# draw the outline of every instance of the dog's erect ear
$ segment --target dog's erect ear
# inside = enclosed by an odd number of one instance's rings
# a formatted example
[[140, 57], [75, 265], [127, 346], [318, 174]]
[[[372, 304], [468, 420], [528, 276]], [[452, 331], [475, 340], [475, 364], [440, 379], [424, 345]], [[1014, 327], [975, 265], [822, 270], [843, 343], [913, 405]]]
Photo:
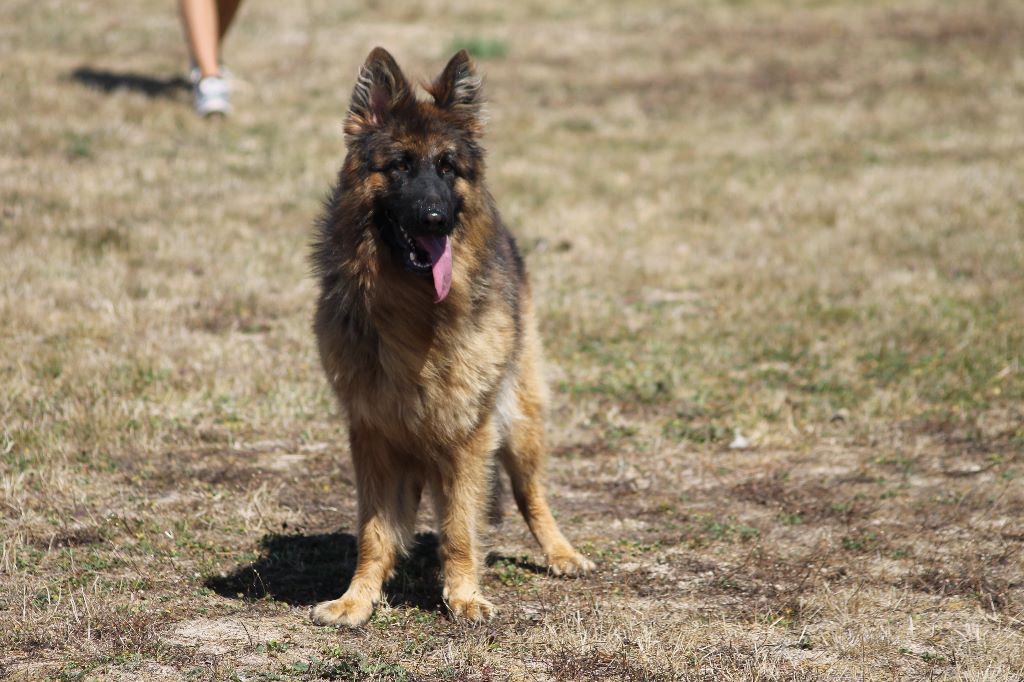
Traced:
[[380, 47], [376, 47], [370, 53], [360, 70], [352, 95], [344, 127], [346, 134], [355, 136], [380, 126], [395, 109], [409, 101], [413, 97], [411, 88], [392, 55]]
[[463, 49], [453, 56], [437, 79], [430, 85], [428, 89], [438, 107], [445, 109], [457, 115], [465, 127], [475, 133], [482, 132], [484, 120], [483, 109], [482, 80], [476, 73], [473, 63], [467, 51]]

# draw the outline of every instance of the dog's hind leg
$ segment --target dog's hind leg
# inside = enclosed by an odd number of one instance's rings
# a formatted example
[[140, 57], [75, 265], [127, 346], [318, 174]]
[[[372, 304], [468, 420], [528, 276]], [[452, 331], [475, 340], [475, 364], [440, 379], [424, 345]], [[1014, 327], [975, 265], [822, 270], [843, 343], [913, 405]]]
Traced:
[[400, 470], [399, 461], [385, 441], [378, 436], [352, 426], [352, 452], [357, 481], [358, 507], [358, 552], [356, 569], [347, 590], [340, 598], [318, 604], [312, 609], [311, 618], [315, 624], [357, 627], [368, 621], [376, 604], [380, 601], [383, 583], [391, 576], [397, 559], [411, 537], [423, 481]]
[[421, 472], [417, 470], [411, 470], [407, 467], [405, 472], [398, 475], [401, 479], [397, 492], [398, 497], [395, 503], [395, 516], [399, 538], [399, 551], [404, 556], [414, 542], [415, 524], [424, 486], [424, 478]]
[[510, 478], [515, 501], [531, 531], [546, 555], [549, 570], [554, 574], [570, 576], [584, 574], [596, 568], [594, 563], [577, 552], [561, 532], [551, 512], [543, 490], [543, 470], [546, 456], [539, 375], [527, 355], [515, 394], [518, 409], [513, 411], [505, 427], [506, 437], [498, 452], [499, 457]]

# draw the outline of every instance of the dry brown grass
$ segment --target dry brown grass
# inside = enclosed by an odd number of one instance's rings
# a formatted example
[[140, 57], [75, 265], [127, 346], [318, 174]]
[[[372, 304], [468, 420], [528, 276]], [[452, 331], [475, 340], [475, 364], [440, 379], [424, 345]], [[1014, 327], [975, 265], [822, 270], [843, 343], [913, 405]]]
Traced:
[[[170, 3], [45, 3], [14, 0], [4, 6], [0, 51], [0, 675], [21, 679], [738, 680], [885, 679], [1020, 680], [1024, 672], [1024, 14], [1015, 2], [765, 2], [761, 3], [557, 2], [439, 4], [249, 3], [226, 54], [243, 81], [230, 121], [195, 120], [183, 82], [184, 48]], [[356, 67], [372, 45], [383, 44], [423, 76], [438, 70], [458, 38], [502, 57], [481, 60], [491, 99], [491, 187], [528, 255], [547, 343], [553, 395], [551, 485], [562, 525], [603, 567], [595, 577], [573, 583], [547, 577], [522, 523], [510, 517], [495, 534], [485, 584], [503, 611], [495, 622], [472, 630], [450, 622], [440, 610], [432, 536], [426, 535], [389, 588], [389, 602], [360, 633], [309, 626], [308, 605], [337, 595], [353, 563], [353, 491], [342, 431], [315, 359], [310, 323], [314, 292], [305, 257], [311, 221], [342, 156], [340, 121]], [[746, 451], [727, 448], [736, 428], [753, 443]]]

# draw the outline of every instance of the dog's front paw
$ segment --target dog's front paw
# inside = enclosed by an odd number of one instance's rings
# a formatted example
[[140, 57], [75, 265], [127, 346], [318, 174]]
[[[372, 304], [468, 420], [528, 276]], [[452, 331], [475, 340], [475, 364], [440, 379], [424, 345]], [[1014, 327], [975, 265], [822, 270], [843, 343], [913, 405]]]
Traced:
[[556, 576], [574, 577], [585, 575], [596, 570], [596, 566], [593, 562], [577, 552], [574, 551], [570, 553], [564, 553], [554, 554], [548, 557], [548, 569], [550, 573]]
[[313, 623], [319, 625], [334, 625], [355, 628], [365, 624], [371, 617], [373, 610], [373, 603], [371, 599], [359, 599], [346, 595], [338, 599], [319, 603], [312, 608], [310, 616]]
[[480, 623], [491, 619], [498, 612], [493, 603], [484, 598], [477, 593], [473, 593], [465, 596], [447, 596], [445, 602], [453, 617], [457, 620], [463, 620], [472, 623]]

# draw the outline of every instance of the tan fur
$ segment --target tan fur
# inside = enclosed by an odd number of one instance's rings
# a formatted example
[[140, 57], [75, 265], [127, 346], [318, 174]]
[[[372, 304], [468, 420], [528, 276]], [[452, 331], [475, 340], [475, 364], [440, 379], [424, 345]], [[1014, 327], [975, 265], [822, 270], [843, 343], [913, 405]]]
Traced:
[[[374, 229], [360, 229], [361, 213], [381, 188], [381, 174], [366, 171], [357, 155], [350, 153], [343, 170], [335, 216], [325, 219], [325, 235], [319, 247], [322, 271], [332, 278], [324, 287], [315, 325], [323, 368], [348, 418], [358, 497], [358, 561], [353, 579], [342, 598], [316, 605], [311, 615], [315, 623], [357, 626], [369, 619], [385, 582], [411, 539], [422, 491], [428, 488], [435, 502], [444, 572], [444, 599], [453, 615], [475, 621], [489, 618], [496, 609], [480, 592], [481, 546], [492, 458], [497, 455], [510, 477], [516, 502], [555, 575], [577, 575], [592, 569], [594, 564], [575, 551], [559, 530], [545, 499], [542, 482], [545, 455], [540, 343], [528, 286], [509, 261], [514, 249], [481, 182], [455, 181], [463, 202], [459, 226], [452, 237], [453, 269], [451, 291], [442, 304], [433, 304], [431, 288], [386, 257], [385, 246]], [[441, 144], [428, 135], [402, 140], [397, 132], [396, 141], [407, 146]], [[429, 116], [444, 116], [445, 111], [425, 102], [414, 104]], [[346, 125], [351, 135], [362, 132], [367, 121]], [[444, 96], [464, 96], [464, 91], [453, 85]], [[505, 250], [501, 260], [494, 251], [496, 243]]]

